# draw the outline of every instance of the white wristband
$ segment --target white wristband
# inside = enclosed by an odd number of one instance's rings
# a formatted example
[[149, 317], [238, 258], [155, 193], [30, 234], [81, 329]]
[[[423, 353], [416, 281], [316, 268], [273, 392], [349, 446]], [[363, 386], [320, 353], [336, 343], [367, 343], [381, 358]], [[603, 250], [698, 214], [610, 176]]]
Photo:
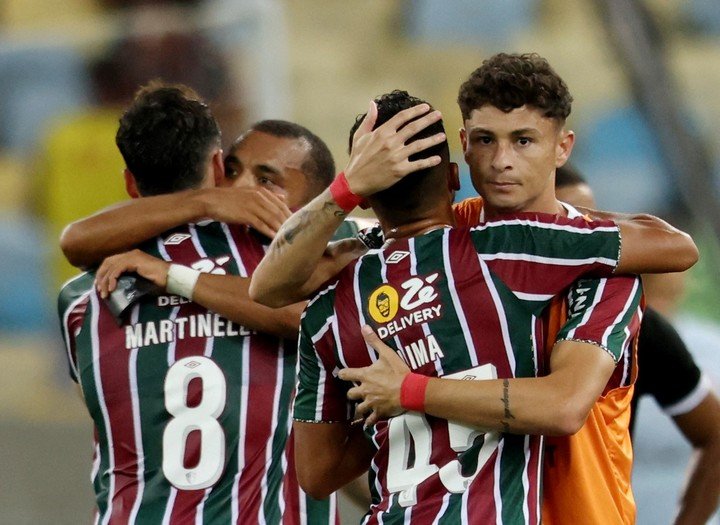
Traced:
[[167, 284], [166, 288], [167, 292], [175, 295], [179, 295], [188, 299], [192, 299], [194, 289], [200, 274], [200, 271], [178, 264], [171, 264], [168, 271], [167, 278]]

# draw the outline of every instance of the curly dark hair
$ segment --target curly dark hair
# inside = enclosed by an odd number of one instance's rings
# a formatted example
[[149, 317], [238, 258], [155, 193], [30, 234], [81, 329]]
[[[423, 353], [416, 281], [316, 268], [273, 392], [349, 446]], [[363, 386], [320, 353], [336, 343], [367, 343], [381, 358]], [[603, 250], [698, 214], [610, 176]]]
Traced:
[[154, 81], [139, 89], [133, 101], [120, 118], [120, 125], [116, 135], [116, 143], [128, 168], [135, 178], [139, 193], [144, 196], [164, 194], [198, 187], [202, 183], [211, 148], [220, 146], [220, 131], [217, 123], [209, 108], [193, 90], [183, 85], [171, 85]]
[[544, 116], [564, 122], [571, 112], [572, 98], [565, 83], [544, 58], [535, 53], [521, 54], [513, 54], [499, 53], [484, 61], [460, 87], [458, 101], [463, 119], [469, 119], [472, 111], [486, 105], [493, 106], [505, 112], [527, 105], [543, 111]]
[[[442, 162], [437, 166], [420, 170], [401, 179], [388, 189], [378, 192], [372, 196], [374, 207], [376, 202], [382, 203], [399, 211], [407, 211], [417, 208], [428, 192], [432, 193], [437, 190], [438, 179], [447, 186], [445, 169], [449, 160], [449, 148], [446, 140], [438, 144], [409, 157], [410, 161], [438, 155], [442, 158]], [[409, 95], [407, 91], [395, 90], [375, 98], [378, 112], [375, 128], [379, 127], [401, 111], [427, 102], [419, 98]], [[445, 132], [443, 121], [439, 120], [419, 132], [407, 141], [411, 142]], [[366, 114], [360, 114], [349, 132], [349, 150], [351, 149], [353, 136]]]

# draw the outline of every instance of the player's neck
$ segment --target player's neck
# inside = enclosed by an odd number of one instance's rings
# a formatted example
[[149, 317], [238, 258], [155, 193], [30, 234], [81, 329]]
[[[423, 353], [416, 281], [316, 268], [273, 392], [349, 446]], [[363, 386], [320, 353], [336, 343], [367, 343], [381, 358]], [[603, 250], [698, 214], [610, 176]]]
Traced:
[[455, 226], [453, 210], [448, 206], [441, 208], [423, 217], [414, 218], [406, 221], [389, 221], [379, 217], [380, 223], [383, 230], [385, 239], [400, 239], [418, 236], [436, 229]]
[[516, 209], [507, 209], [494, 207], [486, 202], [483, 203], [484, 215], [484, 220], [491, 220], [498, 216], [516, 213], [544, 213], [565, 216], [567, 215], [567, 211], [557, 199], [553, 198], [552, 201], [545, 203], [535, 203]]

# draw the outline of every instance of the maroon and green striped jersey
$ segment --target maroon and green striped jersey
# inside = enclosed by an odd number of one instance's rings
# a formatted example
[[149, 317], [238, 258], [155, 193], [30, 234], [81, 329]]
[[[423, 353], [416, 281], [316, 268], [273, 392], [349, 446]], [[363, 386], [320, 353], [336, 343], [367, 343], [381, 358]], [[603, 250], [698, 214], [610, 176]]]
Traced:
[[[353, 406], [345, 399], [349, 384], [336, 377], [340, 368], [369, 366], [376, 358], [375, 351], [364, 342], [359, 329], [369, 323], [385, 343], [392, 347], [414, 372], [430, 376], [474, 380], [537, 376], [545, 359], [540, 316], [550, 300], [582, 275], [610, 275], [618, 262], [620, 244], [618, 228], [609, 221], [591, 222], [541, 214], [518, 214], [511, 219], [489, 222], [471, 229], [439, 229], [414, 238], [396, 241], [383, 250], [373, 250], [348, 267], [309, 303], [301, 324], [298, 394], [294, 406], [294, 419], [309, 422], [347, 422], [353, 416]], [[370, 487], [374, 501], [363, 523], [539, 523], [542, 437], [482, 431], [417, 412], [407, 412], [367, 429], [367, 436], [377, 450], [370, 466]]]
[[[252, 331], [181, 297], [168, 294], [144, 299], [133, 307], [124, 323], [119, 324], [93, 289], [93, 274], [83, 274], [64, 286], [59, 297], [59, 311], [73, 378], [79, 383], [95, 428], [95, 450], [92, 480], [96, 496], [98, 523], [217, 524], [309, 524], [338, 523], [335, 499], [314, 500], [300, 491], [295, 474], [290, 412], [295, 383], [296, 342]], [[213, 222], [179, 227], [142, 246], [152, 255], [214, 274], [251, 275], [266, 250], [258, 236], [244, 228]]]

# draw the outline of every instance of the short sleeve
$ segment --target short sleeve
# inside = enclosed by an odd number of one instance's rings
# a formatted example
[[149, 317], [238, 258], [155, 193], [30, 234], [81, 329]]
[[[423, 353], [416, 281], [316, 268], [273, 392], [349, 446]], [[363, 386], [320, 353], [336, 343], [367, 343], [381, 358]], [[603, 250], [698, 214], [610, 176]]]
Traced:
[[335, 318], [329, 298], [310, 303], [302, 317], [298, 347], [297, 391], [293, 411], [293, 418], [298, 421], [319, 423], [344, 422], [351, 419], [351, 406], [347, 399], [346, 395], [349, 384], [340, 380], [337, 376], [338, 368], [335, 356], [335, 342], [333, 334], [333, 325]]
[[632, 340], [638, 335], [642, 318], [641, 304], [642, 300], [642, 286], [639, 278], [632, 276], [617, 276], [612, 278], [592, 279], [583, 279], [576, 282], [570, 290], [568, 296], [568, 320], [558, 334], [557, 340], [571, 340], [593, 344], [605, 350], [617, 364], [629, 348]]
[[638, 359], [640, 370], [636, 387], [638, 394], [651, 394], [662, 408], [671, 416], [681, 415], [694, 409], [705, 398], [711, 387], [703, 381], [701, 372], [680, 336], [673, 326], [657, 312], [648, 308], [641, 327], [638, 350]]

